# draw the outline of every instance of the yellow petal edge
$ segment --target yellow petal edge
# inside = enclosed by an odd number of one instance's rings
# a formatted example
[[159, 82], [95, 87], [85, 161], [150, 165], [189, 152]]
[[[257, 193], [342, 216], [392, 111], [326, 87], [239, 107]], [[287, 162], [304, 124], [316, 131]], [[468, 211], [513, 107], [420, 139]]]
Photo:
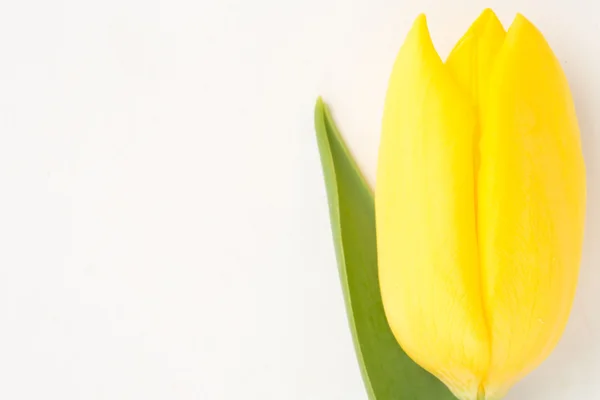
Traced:
[[568, 84], [561, 66], [541, 33], [525, 18], [518, 14], [507, 33], [491, 10], [486, 10], [473, 24], [443, 64], [435, 50], [423, 14], [417, 18], [398, 55], [390, 78], [384, 112], [375, 194], [380, 287], [389, 325], [403, 349], [419, 364], [442, 380], [460, 400], [501, 399], [512, 385], [542, 362], [556, 345], [566, 325], [577, 282], [583, 236], [585, 209], [585, 172], [577, 120]]

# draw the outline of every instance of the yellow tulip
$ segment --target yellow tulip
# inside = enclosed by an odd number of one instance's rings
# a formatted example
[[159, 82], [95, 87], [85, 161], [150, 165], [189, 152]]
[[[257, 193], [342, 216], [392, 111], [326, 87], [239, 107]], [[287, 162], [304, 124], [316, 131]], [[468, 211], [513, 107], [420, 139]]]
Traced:
[[398, 342], [412, 359], [445, 383], [460, 400], [500, 399], [512, 385], [542, 362], [555, 347], [566, 325], [576, 287], [582, 247], [585, 209], [585, 173], [578, 124], [567, 80], [558, 61], [540, 31], [519, 14], [506, 32], [492, 11], [487, 9], [464, 35], [444, 64], [434, 49], [424, 16], [418, 16], [395, 62], [386, 98], [375, 193], [379, 276], [382, 298], [388, 322]]

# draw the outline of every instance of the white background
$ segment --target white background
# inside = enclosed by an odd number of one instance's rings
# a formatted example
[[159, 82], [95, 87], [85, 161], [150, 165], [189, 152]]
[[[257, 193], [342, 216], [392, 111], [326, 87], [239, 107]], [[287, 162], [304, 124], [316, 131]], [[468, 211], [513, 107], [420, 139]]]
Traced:
[[326, 198], [313, 127], [313, 105], [318, 94], [323, 95], [368, 177], [373, 181], [384, 93], [392, 62], [416, 14], [426, 11], [434, 40], [443, 57], [485, 6], [493, 6], [507, 27], [517, 11], [523, 12], [545, 33], [570, 78], [580, 119], [588, 173], [589, 207], [581, 282], [570, 324], [559, 347], [541, 367], [513, 389], [509, 400], [591, 399], [600, 397], [600, 273], [599, 268], [600, 202], [600, 4], [595, 0], [480, 1], [334, 0], [163, 0], [57, 1], [3, 0], [0, 6], [0, 399], [121, 400], [187, 399], [366, 400], [348, 330], [330, 232]]

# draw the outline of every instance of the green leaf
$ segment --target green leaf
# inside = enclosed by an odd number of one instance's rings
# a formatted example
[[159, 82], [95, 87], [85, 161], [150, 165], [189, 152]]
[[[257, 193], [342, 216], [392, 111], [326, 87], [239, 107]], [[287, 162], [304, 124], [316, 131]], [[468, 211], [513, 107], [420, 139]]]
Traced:
[[450, 400], [455, 398], [442, 383], [411, 360], [397, 343], [387, 323], [381, 299], [378, 280], [374, 201], [373, 194], [344, 143], [325, 104], [319, 97], [315, 110], [315, 127], [327, 191], [332, 229], [341, 281], [351, 330], [357, 355], [365, 385], [370, 399], [377, 400], [399, 399], [406, 400]]

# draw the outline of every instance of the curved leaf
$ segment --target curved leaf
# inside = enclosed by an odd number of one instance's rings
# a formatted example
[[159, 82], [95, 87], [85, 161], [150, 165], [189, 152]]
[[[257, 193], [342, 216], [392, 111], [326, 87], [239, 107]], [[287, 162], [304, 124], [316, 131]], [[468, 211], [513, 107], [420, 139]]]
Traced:
[[369, 397], [373, 400], [451, 400], [456, 399], [443, 384], [412, 361], [398, 345], [387, 323], [380, 295], [377, 267], [374, 200], [372, 192], [344, 143], [325, 104], [319, 97], [315, 109], [315, 127], [327, 191], [332, 229], [340, 274], [350, 326], [360, 367]]

